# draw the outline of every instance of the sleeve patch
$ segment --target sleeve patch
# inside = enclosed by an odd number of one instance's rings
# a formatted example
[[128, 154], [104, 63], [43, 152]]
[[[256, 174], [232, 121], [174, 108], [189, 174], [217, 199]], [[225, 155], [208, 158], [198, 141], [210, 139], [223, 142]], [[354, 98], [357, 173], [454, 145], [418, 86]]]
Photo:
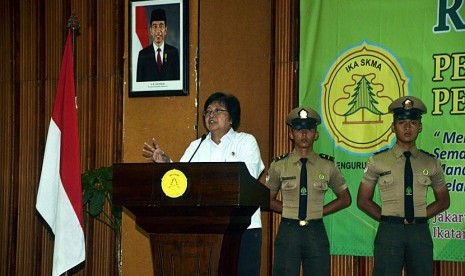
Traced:
[[278, 157], [276, 157], [272, 160], [275, 162], [279, 161], [285, 158], [290, 154], [288, 153], [286, 153]]
[[329, 155], [323, 154], [319, 154], [320, 158], [321, 158], [332, 161], [333, 163], [334, 161], [334, 157]]

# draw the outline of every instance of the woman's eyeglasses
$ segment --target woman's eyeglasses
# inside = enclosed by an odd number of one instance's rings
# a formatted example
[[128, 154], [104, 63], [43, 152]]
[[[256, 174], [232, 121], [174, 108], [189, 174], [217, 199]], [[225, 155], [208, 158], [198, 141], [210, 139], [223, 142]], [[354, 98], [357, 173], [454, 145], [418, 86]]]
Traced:
[[216, 116], [223, 112], [228, 112], [227, 110], [223, 109], [215, 109], [213, 110], [205, 110], [203, 114], [204, 114], [205, 117], [214, 116]]

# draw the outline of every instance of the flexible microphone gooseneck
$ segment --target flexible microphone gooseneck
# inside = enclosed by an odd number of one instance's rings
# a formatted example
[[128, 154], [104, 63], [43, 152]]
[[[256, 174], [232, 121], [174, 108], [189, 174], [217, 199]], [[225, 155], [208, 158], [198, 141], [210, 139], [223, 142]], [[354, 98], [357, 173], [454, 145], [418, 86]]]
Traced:
[[191, 162], [192, 159], [195, 155], [203, 141], [205, 140], [207, 135], [205, 134], [203, 134], [201, 138], [201, 140], [199, 144], [192, 155], [188, 162], [188, 163]]

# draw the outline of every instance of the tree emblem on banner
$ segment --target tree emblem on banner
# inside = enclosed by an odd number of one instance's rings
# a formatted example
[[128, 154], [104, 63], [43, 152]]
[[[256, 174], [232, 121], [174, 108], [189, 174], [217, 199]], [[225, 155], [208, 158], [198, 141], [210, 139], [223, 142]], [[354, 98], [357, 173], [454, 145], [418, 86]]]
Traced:
[[[363, 112], [366, 110], [370, 111], [371, 113], [379, 115], [379, 119], [383, 113], [379, 111], [377, 107], [378, 103], [375, 98], [375, 94], [372, 92], [373, 88], [371, 87], [370, 83], [365, 76], [361, 76], [363, 77], [358, 81], [353, 95], [352, 96], [352, 101], [348, 104], [351, 106], [350, 110], [345, 113], [344, 115], [346, 118], [360, 110]], [[362, 114], [362, 121], [364, 121], [364, 117]]]
[[401, 66], [393, 55], [383, 48], [364, 43], [342, 53], [331, 66], [322, 85], [322, 91], [321, 104], [324, 123], [337, 145], [351, 152], [358, 153], [370, 153], [391, 144], [394, 136], [390, 128], [392, 119], [387, 112], [389, 104], [398, 97], [408, 95], [408, 79]]

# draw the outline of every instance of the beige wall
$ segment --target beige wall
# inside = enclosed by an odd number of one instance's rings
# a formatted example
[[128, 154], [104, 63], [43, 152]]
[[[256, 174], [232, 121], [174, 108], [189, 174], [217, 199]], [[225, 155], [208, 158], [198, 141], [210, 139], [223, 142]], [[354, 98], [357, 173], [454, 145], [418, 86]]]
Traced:
[[[189, 96], [128, 98], [125, 90], [123, 128], [123, 162], [145, 162], [142, 152], [143, 143], [155, 138], [159, 144], [170, 156], [175, 161], [179, 160], [188, 144], [196, 138], [196, 130], [197, 112], [199, 111], [199, 136], [205, 132], [201, 114], [205, 100], [212, 92], [222, 91], [234, 94], [240, 99], [242, 111], [240, 130], [253, 134], [259, 143], [262, 158], [267, 168], [269, 164], [270, 134], [271, 56], [272, 35], [271, 22], [271, 0], [249, 1], [224, 1], [202, 0], [199, 7], [197, 1], [190, 1], [189, 6], [189, 54]], [[125, 213], [123, 219], [123, 238], [122, 242], [123, 262], [123, 275], [152, 275], [150, 244], [148, 237], [138, 228], [129, 213]], [[267, 262], [270, 250], [267, 235], [267, 229], [263, 229], [262, 272], [267, 275]], [[198, 91], [196, 91], [196, 77], [194, 69], [197, 48], [200, 62]], [[265, 226], [268, 221], [268, 215], [264, 213], [263, 220]], [[197, 95], [199, 99], [199, 110], [196, 106]], [[260, 179], [264, 182], [264, 173]], [[198, 22], [199, 9], [201, 17]]]

